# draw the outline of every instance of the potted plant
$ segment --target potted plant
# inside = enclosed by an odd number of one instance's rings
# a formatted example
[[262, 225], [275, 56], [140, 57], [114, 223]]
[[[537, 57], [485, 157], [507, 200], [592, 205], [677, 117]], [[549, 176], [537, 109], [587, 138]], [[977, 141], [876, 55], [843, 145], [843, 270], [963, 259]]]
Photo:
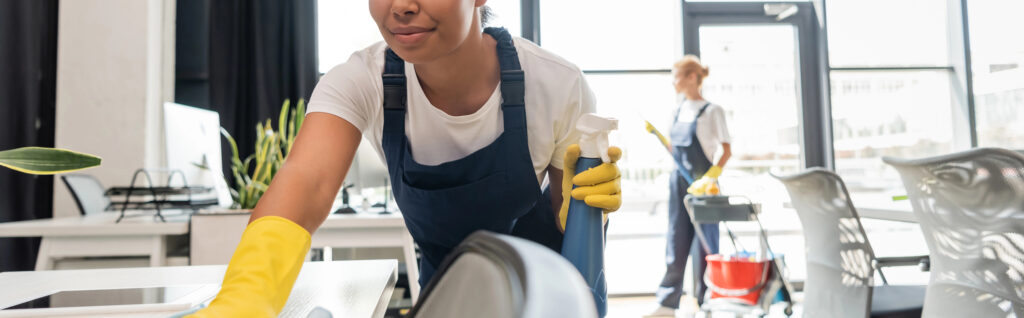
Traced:
[[254, 152], [243, 159], [239, 155], [236, 140], [222, 127], [221, 132], [230, 145], [232, 153], [231, 162], [231, 172], [234, 180], [231, 192], [233, 202], [232, 209], [250, 210], [254, 207], [268, 187], [274, 176], [284, 163], [294, 143], [297, 133], [301, 127], [305, 113], [305, 101], [300, 99], [293, 110], [290, 105], [290, 100], [285, 100], [278, 117], [278, 125], [276, 131], [273, 127], [270, 119], [257, 123], [256, 128], [258, 132]]

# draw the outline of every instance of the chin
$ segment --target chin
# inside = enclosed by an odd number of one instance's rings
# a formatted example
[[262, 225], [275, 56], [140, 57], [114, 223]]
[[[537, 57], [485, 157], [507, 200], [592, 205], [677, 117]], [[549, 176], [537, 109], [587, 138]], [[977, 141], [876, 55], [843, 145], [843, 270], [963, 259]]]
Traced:
[[417, 64], [428, 62], [436, 58], [436, 54], [432, 54], [431, 50], [424, 46], [410, 47], [405, 47], [401, 45], [395, 45], [388, 43], [390, 48], [400, 57], [405, 61], [410, 63]]

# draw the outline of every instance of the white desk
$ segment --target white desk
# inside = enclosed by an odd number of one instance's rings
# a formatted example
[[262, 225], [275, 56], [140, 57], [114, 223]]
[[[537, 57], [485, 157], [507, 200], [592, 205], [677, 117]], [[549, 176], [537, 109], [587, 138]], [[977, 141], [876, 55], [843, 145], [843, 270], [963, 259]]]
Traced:
[[[317, 306], [332, 312], [333, 317], [383, 317], [397, 278], [397, 262], [393, 260], [377, 260], [373, 261], [346, 261], [305, 263], [280, 317], [304, 317]], [[63, 290], [83, 290], [137, 288], [202, 284], [220, 285], [226, 266], [220, 265], [204, 266], [108, 269], [19, 272], [0, 272], [0, 308], [5, 308]], [[39, 317], [67, 313], [61, 317], [165, 317], [176, 312], [132, 312], [124, 306], [89, 307], [42, 309], [49, 312], [35, 314], [30, 310], [16, 310], [0, 311], [0, 317]]]
[[37, 257], [36, 270], [49, 270], [54, 268], [54, 260], [62, 258], [75, 257], [120, 256], [146, 256], [150, 258], [150, 266], [163, 266], [166, 262], [166, 245], [168, 236], [183, 235], [189, 232], [189, 217], [173, 210], [170, 215], [165, 215], [167, 223], [156, 220], [149, 214], [125, 218], [119, 223], [115, 223], [119, 213], [106, 213], [75, 217], [0, 223], [0, 237], [42, 237], [39, 253]]
[[854, 203], [859, 215], [864, 218], [877, 219], [891, 221], [914, 223], [918, 222], [912, 208], [911, 204], [909, 200], [901, 200], [903, 201], [888, 202], [884, 204], [879, 204], [863, 203], [859, 204], [855, 201]]
[[[166, 266], [167, 240], [169, 236], [191, 234], [190, 265], [227, 264], [240, 239], [249, 218], [249, 213], [187, 215], [173, 210], [169, 215], [165, 215], [167, 222], [161, 222], [148, 215], [129, 217], [116, 224], [118, 213], [106, 213], [76, 217], [0, 223], [0, 237], [42, 237], [35, 270], [49, 270], [54, 268], [54, 261], [63, 258], [118, 256], [149, 256], [151, 266]], [[414, 302], [419, 294], [419, 276], [413, 240], [406, 227], [401, 214], [331, 214], [312, 237], [312, 247], [367, 248], [392, 247], [402, 248]]]
[[[902, 222], [913, 223], [918, 223], [909, 201], [898, 201], [897, 203], [886, 205], [853, 202], [859, 216], [863, 218]], [[787, 209], [793, 209], [792, 202], [784, 202], [783, 207]]]
[[[331, 214], [320, 227], [312, 235], [312, 247], [365, 248], [402, 247], [413, 302], [417, 299], [420, 288], [418, 282], [419, 276], [414, 244], [401, 215], [397, 213], [385, 214], [355, 213], [357, 214]], [[227, 264], [240, 239], [250, 217], [249, 213], [199, 213], [192, 216], [190, 259], [192, 265]]]

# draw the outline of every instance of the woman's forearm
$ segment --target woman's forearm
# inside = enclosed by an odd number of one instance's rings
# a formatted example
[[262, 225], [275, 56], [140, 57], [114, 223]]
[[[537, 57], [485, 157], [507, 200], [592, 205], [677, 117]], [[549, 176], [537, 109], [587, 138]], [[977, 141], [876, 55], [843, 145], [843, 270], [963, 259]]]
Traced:
[[731, 144], [729, 143], [722, 143], [722, 147], [723, 151], [722, 155], [719, 160], [717, 166], [721, 168], [723, 168], [731, 157], [732, 154], [731, 149]]
[[295, 143], [285, 163], [277, 173], [268, 189], [260, 199], [250, 218], [250, 222], [265, 216], [278, 216], [292, 221], [313, 233], [328, 216], [333, 202], [352, 162], [361, 137], [360, 131], [348, 122], [338, 117], [322, 113], [308, 114]]

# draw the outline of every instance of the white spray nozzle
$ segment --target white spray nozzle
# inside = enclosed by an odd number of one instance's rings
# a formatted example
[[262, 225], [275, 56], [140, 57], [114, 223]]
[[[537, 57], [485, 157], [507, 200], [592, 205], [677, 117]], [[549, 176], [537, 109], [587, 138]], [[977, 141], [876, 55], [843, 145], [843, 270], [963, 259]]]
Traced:
[[603, 162], [611, 162], [608, 153], [608, 133], [613, 130], [617, 130], [617, 119], [598, 116], [594, 114], [588, 113], [583, 115], [577, 120], [576, 129], [580, 131], [582, 135], [580, 140], [581, 154], [583, 157], [594, 158], [600, 157]]

